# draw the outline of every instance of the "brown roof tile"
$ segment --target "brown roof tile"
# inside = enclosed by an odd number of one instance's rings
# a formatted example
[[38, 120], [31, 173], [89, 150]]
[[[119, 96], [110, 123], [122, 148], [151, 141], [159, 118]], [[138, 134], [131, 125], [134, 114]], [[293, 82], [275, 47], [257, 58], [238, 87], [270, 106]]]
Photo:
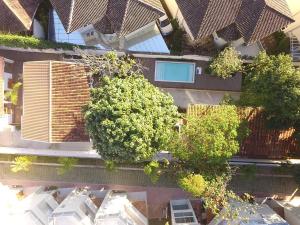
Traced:
[[132, 1], [128, 1], [128, 3], [126, 13], [121, 26], [120, 33], [121, 36], [124, 36], [154, 21], [160, 17], [164, 14], [163, 12], [158, 10], [150, 5], [145, 4], [141, 1], [137, 0], [130, 0]]
[[0, 7], [1, 11], [0, 16], [0, 31], [5, 32], [17, 33], [20, 32], [30, 30], [32, 24], [33, 18], [39, 5], [40, 1], [41, 0], [0, 0]]
[[232, 23], [232, 24], [222, 29], [217, 32], [218, 36], [228, 41], [232, 41], [237, 40], [242, 37], [241, 36], [241, 35], [237, 27], [236, 23]]
[[91, 1], [83, 0], [63, 0], [65, 1], [57, 0], [50, 0], [60, 19], [65, 29], [68, 33], [72, 32], [82, 27], [93, 23], [103, 18], [106, 12], [108, 0], [95, 0]]
[[286, 1], [278, 0], [265, 0], [266, 4], [267, 5], [283, 15], [284, 15], [290, 18], [293, 18], [292, 14], [288, 6], [288, 4], [286, 4]]
[[200, 29], [198, 34], [198, 38], [202, 38], [207, 36], [218, 30], [222, 29], [227, 26], [228, 26], [234, 22], [238, 13], [239, 9], [241, 5], [241, 1], [239, 0], [234, 0], [220, 1], [212, 0], [214, 1], [210, 1], [209, 6], [207, 10], [204, 18], [201, 24]]
[[[252, 43], [261, 39], [283, 28], [292, 22], [294, 20], [290, 17], [290, 13], [283, 15], [283, 7], [280, 12], [276, 11], [273, 7], [278, 6], [275, 8], [278, 8], [279, 3], [276, 6], [274, 3], [272, 8], [267, 4], [265, 0], [244, 0], [240, 10], [240, 12], [236, 20], [237, 26], [243, 38], [245, 39], [246, 43]], [[281, 2], [281, 3], [286, 5], [285, 0], [276, 0], [276, 2]]]
[[[188, 1], [184, 0], [176, 0], [177, 4], [191, 31], [194, 39], [201, 39], [210, 35], [219, 30], [223, 37], [228, 37], [230, 41], [234, 36], [243, 37], [247, 43], [255, 42], [286, 26], [293, 21], [291, 13], [285, 0], [192, 0]], [[236, 35], [238, 31], [241, 35]]]
[[156, 20], [165, 13], [159, 0], [117, 0], [119, 1], [111, 0], [95, 0], [91, 1], [81, 0], [65, 0], [63, 4], [61, 0], [50, 0], [52, 3], [54, 8], [58, 14], [67, 32], [69, 33], [78, 29], [86, 25], [93, 24], [98, 31], [112, 33], [116, 32], [125, 35], [140, 28], [149, 23]]

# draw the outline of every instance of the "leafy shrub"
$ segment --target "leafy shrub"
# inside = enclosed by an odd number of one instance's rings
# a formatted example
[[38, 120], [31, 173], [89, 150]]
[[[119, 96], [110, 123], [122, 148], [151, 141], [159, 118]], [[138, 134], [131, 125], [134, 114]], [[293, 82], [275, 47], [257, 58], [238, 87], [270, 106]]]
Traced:
[[169, 46], [170, 48], [171, 54], [178, 55], [180, 55], [182, 52], [182, 48], [184, 36], [184, 32], [179, 25], [178, 21], [175, 19], [174, 18], [171, 22], [173, 29], [173, 31], [171, 35], [170, 36], [170, 42]]
[[232, 77], [232, 75], [242, 70], [243, 62], [240, 57], [240, 56], [237, 51], [233, 48], [231, 47], [227, 47], [229, 48], [226, 48], [221, 52], [219, 54], [212, 62], [209, 67], [211, 73], [215, 75], [224, 79], [231, 77]]
[[173, 137], [174, 137], [169, 145], [170, 152], [172, 152], [174, 157], [184, 164], [185, 168], [188, 168], [197, 173], [217, 171], [220, 169], [215, 165], [220, 164], [223, 168], [224, 163], [235, 154], [239, 151], [238, 132], [240, 125], [240, 120], [237, 113], [237, 109], [235, 106], [223, 105], [222, 106], [206, 108], [203, 113], [196, 116], [187, 116], [187, 125], [183, 126], [179, 134], [174, 134]]
[[189, 175], [179, 180], [179, 186], [184, 190], [187, 192], [191, 193], [194, 197], [201, 197], [204, 192], [205, 192], [207, 185], [206, 181], [205, 180], [201, 175], [197, 174], [189, 174]]
[[161, 171], [159, 168], [160, 168], [160, 166], [159, 162], [155, 161], [151, 161], [149, 164], [144, 167], [144, 170], [145, 174], [149, 176], [150, 178], [152, 183], [157, 183], [157, 181], [158, 181], [160, 177]]
[[252, 180], [256, 177], [257, 169], [256, 165], [244, 165], [246, 166], [242, 166], [240, 169], [240, 171], [244, 179], [248, 180]]
[[290, 52], [290, 38], [282, 31], [277, 31], [279, 32], [275, 32], [273, 35], [275, 41], [274, 46], [272, 44], [272, 48], [267, 49], [268, 54], [277, 55], [284, 53], [285, 54], [289, 54]]
[[59, 164], [61, 164], [61, 168], [60, 166], [57, 170], [57, 173], [60, 175], [66, 174], [66, 173], [71, 171], [78, 162], [78, 159], [74, 158], [71, 158], [63, 157], [58, 159]]
[[172, 133], [172, 130], [177, 121], [178, 117], [177, 107], [173, 103], [173, 98], [169, 95], [162, 92], [150, 83], [143, 77], [143, 76], [134, 75], [123, 78], [116, 77], [110, 78], [106, 76], [101, 79], [101, 86], [91, 89], [91, 100], [84, 110], [85, 114], [86, 127], [89, 133], [95, 147], [104, 160], [109, 160], [117, 162], [139, 162], [137, 161], [152, 159], [154, 154], [164, 149]]
[[241, 97], [240, 104], [248, 106], [262, 107], [266, 113], [267, 123], [268, 127], [272, 129], [284, 129], [292, 127], [296, 129], [296, 134], [300, 134], [300, 71], [295, 68], [290, 56], [281, 54], [277, 56], [270, 56], [263, 52], [256, 57], [256, 58], [249, 68], [245, 78], [243, 91]]
[[17, 105], [18, 103], [19, 95], [19, 91], [22, 85], [22, 83], [20, 82], [18, 82], [13, 85], [12, 90], [9, 91], [5, 93], [5, 98], [6, 100], [11, 102], [13, 105]]
[[100, 56], [96, 55], [92, 55], [80, 49], [75, 48], [76, 53], [78, 53], [81, 57], [78, 63], [84, 63], [85, 66], [89, 68], [89, 70], [87, 73], [88, 77], [93, 81], [91, 86], [95, 87], [99, 86], [99, 79], [105, 76], [114, 77], [125, 78], [125, 77], [137, 74], [141, 74], [142, 69], [142, 65], [141, 65], [131, 58], [126, 56], [118, 57], [117, 53], [112, 51], [106, 53]]
[[37, 158], [36, 156], [18, 156], [20, 157], [16, 157], [13, 163], [13, 165], [11, 165], [11, 171], [15, 173], [23, 171], [27, 172], [29, 171], [32, 164]]
[[[38, 38], [27, 36], [23, 36], [11, 34], [1, 34], [0, 32], [0, 46], [3, 46], [17, 48], [23, 48], [44, 49], [56, 49], [73, 50], [73, 48], [77, 45], [73, 45], [68, 43], [57, 43], [49, 41], [37, 39]], [[81, 48], [90, 48], [92, 47], [78, 46]]]
[[106, 170], [111, 171], [109, 172], [113, 172], [117, 170], [116, 165], [114, 161], [107, 160], [106, 162], [105, 160], [105, 166]]

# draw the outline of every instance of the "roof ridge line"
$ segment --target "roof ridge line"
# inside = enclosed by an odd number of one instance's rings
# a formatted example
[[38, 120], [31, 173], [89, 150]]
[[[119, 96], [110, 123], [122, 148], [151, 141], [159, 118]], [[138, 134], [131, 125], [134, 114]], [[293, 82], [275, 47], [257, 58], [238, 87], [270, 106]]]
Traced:
[[[278, 10], [268, 4], [267, 0], [264, 0], [265, 3], [267, 7], [271, 8], [270, 9], [274, 10], [280, 14], [286, 17], [286, 18], [294, 20], [295, 19], [290, 17]], [[288, 7], [289, 11], [292, 17], [293, 17], [292, 13], [289, 6]], [[286, 0], [282, 0], [285, 1], [286, 5], [287, 4]]]
[[289, 19], [294, 21], [295, 22], [294, 18], [292, 18], [275, 9], [267, 4], [266, 3], [266, 7], [270, 8], [271, 10], [275, 11], [281, 15]]
[[72, 0], [71, 8], [69, 18], [68, 25], [68, 29], [67, 33], [71, 32], [70, 31], [70, 26], [72, 22], [73, 18], [74, 7], [75, 3], [76, 0]]
[[[123, 30], [124, 22], [127, 15], [127, 13], [129, 10], [129, 6], [132, 0], [125, 0], [127, 1], [126, 4], [125, 10], [121, 25], [119, 32], [119, 34], [121, 34]], [[111, 0], [109, 1], [113, 1], [115, 0]]]
[[[207, 14], [208, 14], [208, 10], [210, 6], [210, 4], [213, 2], [210, 0], [209, 1], [207, 8], [203, 17], [202, 21], [205, 19]], [[203, 25], [203, 23], [200, 23], [199, 29], [198, 30], [196, 39], [198, 39], [200, 35], [200, 31]]]
[[[29, 27], [27, 27], [24, 23], [24, 22], [11, 6], [8, 2], [7, 4], [7, 0], [3, 0], [4, 3], [14, 15], [27, 30], [31, 28]], [[30, 20], [31, 21], [32, 21], [32, 18], [30, 17], [24, 8], [23, 8], [26, 15]], [[31, 23], [30, 21], [30, 25], [32, 25], [32, 22]], [[9, 0], [10, 2], [12, 1], [10, 0]]]
[[[165, 12], [164, 8], [163, 8], [163, 11], [160, 9], [152, 5], [151, 5], [146, 1], [145, 0], [137, 0], [144, 3], [145, 4], [151, 7], [151, 8], [153, 8], [161, 12], [163, 12], [163, 13], [167, 13]], [[163, 6], [162, 7], [163, 7]]]

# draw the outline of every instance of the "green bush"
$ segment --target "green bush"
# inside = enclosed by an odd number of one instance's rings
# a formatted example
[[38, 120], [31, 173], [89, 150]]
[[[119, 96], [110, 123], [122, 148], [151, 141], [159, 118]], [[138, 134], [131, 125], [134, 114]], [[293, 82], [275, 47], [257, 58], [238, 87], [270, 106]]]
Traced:
[[111, 78], [106, 76], [101, 79], [101, 86], [91, 89], [91, 100], [84, 110], [85, 114], [86, 127], [93, 142], [95, 148], [104, 160], [109, 160], [117, 162], [136, 162], [151, 159], [158, 152], [165, 149], [165, 146], [171, 136], [173, 128], [177, 121], [178, 117], [177, 107], [173, 103], [173, 98], [169, 95], [162, 92], [142, 76], [137, 75], [133, 75], [124, 78], [116, 77]]
[[20, 82], [18, 82], [13, 85], [12, 90], [9, 91], [5, 93], [5, 98], [6, 100], [11, 102], [13, 105], [17, 105], [18, 103], [19, 95], [19, 91], [22, 85], [22, 83]]
[[[69, 50], [73, 50], [76, 45], [68, 44], [70, 43], [57, 43], [49, 41], [37, 39], [38, 38], [27, 36], [23, 36], [11, 34], [0, 34], [0, 46], [3, 46], [15, 48], [22, 48], [43, 49], [58, 49]], [[83, 48], [87, 48], [89, 47], [83, 46], [79, 46], [78, 47]]]
[[171, 35], [170, 36], [170, 42], [169, 46], [170, 48], [171, 54], [178, 55], [180, 55], [182, 52], [182, 48], [184, 35], [184, 31], [180, 28], [178, 21], [175, 19], [174, 18], [171, 22], [173, 29], [173, 31]]
[[256, 165], [247, 165], [240, 167], [240, 173], [241, 173], [243, 178], [246, 180], [252, 180], [256, 177], [257, 169]]
[[152, 183], [157, 183], [158, 179], [159, 180], [161, 173], [160, 166], [159, 162], [155, 161], [150, 162], [148, 165], [147, 164], [144, 168], [144, 173], [150, 177]]
[[187, 125], [183, 126], [179, 134], [174, 134], [172, 140], [169, 144], [169, 151], [172, 152], [173, 156], [181, 162], [184, 166], [184, 167], [189, 169], [196, 173], [206, 173], [210, 174], [214, 171], [221, 172], [217, 165], [224, 167], [224, 163], [239, 151], [239, 139], [238, 130], [240, 126], [240, 120], [235, 106], [223, 105], [216, 107], [208, 108], [200, 115], [187, 117]]
[[282, 53], [289, 54], [290, 52], [290, 38], [282, 31], [277, 31], [279, 32], [275, 32], [273, 35], [275, 42], [275, 47], [267, 50], [269, 54], [276, 55], [278, 55]]
[[236, 73], [243, 70], [243, 62], [240, 57], [238, 53], [235, 49], [231, 47], [227, 47], [221, 52], [219, 54], [212, 62], [209, 67], [210, 72], [213, 74], [224, 79], [231, 77]]
[[114, 161], [106, 160], [105, 163], [105, 167], [107, 171], [111, 172], [115, 172], [117, 169], [116, 165]]
[[293, 127], [295, 129], [295, 133], [299, 138], [300, 130], [300, 71], [294, 67], [291, 56], [282, 54], [275, 56], [273, 55], [269, 56], [264, 51], [255, 58], [254, 62], [250, 65], [245, 78], [243, 90], [240, 101], [241, 105], [260, 107], [263, 107], [265, 114], [266, 112], [267, 124], [270, 129], [285, 129]]
[[36, 156], [18, 156], [20, 157], [16, 157], [13, 163], [13, 165], [11, 165], [11, 171], [15, 173], [20, 172], [22, 171], [27, 172], [29, 171], [32, 164], [37, 158]]
[[61, 164], [61, 168], [60, 166], [57, 170], [58, 175], [62, 175], [66, 173], [71, 171], [78, 162], [78, 159], [74, 158], [71, 158], [63, 157], [58, 159], [59, 164]]
[[195, 197], [201, 197], [204, 192], [205, 192], [207, 185], [206, 181], [205, 180], [201, 175], [197, 174], [189, 174], [189, 175], [183, 178], [179, 179], [179, 186], [184, 190], [189, 193], [190, 193]]

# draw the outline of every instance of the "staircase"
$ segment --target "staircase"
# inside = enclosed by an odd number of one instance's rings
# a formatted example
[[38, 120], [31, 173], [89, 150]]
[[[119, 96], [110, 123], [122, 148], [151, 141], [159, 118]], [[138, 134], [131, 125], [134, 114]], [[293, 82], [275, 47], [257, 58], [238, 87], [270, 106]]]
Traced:
[[290, 46], [291, 54], [294, 62], [295, 61], [300, 61], [300, 43], [298, 39], [292, 34], [290, 34]]

